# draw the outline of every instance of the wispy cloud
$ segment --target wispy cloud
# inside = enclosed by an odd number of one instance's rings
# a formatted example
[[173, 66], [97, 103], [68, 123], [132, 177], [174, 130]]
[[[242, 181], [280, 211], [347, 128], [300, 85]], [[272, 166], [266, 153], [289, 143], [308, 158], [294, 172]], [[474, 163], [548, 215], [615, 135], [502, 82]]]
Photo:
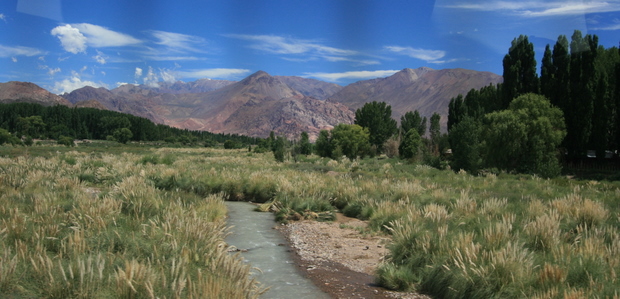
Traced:
[[415, 48], [411, 47], [391, 46], [386, 46], [385, 49], [400, 55], [405, 55], [414, 58], [422, 60], [429, 63], [441, 63], [439, 60], [446, 56], [446, 52], [441, 50], [434, 50]]
[[290, 61], [305, 62], [319, 59], [332, 62], [349, 62], [355, 66], [379, 64], [379, 61], [366, 59], [352, 58], [356, 56], [369, 56], [358, 51], [338, 48], [325, 45], [319, 41], [274, 35], [256, 35], [228, 34], [227, 37], [244, 40], [250, 42], [250, 48], [269, 53], [283, 55], [282, 59]]
[[7, 22], [6, 21], [6, 15], [5, 15], [2, 13], [0, 13], [0, 20]]
[[73, 27], [79, 29], [80, 32], [86, 36], [88, 45], [92, 47], [98, 48], [103, 47], [119, 47], [139, 44], [143, 42], [127, 34], [122, 33], [110, 30], [104, 27], [96, 25], [85, 23], [81, 23], [79, 24], [73, 24]]
[[556, 16], [579, 15], [597, 13], [615, 12], [620, 11], [620, 1], [616, 0], [611, 0], [603, 1], [599, 0], [587, 1], [552, 1], [548, 2], [538, 1], [493, 1], [475, 2], [463, 2], [451, 4], [440, 4], [439, 7], [458, 9], [485, 11], [499, 11], [526, 17], [541, 17]]
[[598, 27], [596, 28], [592, 28], [592, 30], [596, 30], [611, 31], [620, 30], [620, 19], [614, 19], [613, 22], [615, 23], [605, 26]]
[[191, 35], [169, 32], [153, 30], [149, 32], [157, 39], [156, 44], [164, 46], [171, 51], [183, 53], [188, 52], [205, 53], [204, 45], [206, 42], [204, 38]]
[[211, 78], [224, 79], [235, 78], [246, 74], [250, 72], [250, 70], [246, 69], [222, 68], [212, 68], [208, 69], [198, 69], [183, 71], [178, 71], [177, 73], [180, 78]]
[[0, 57], [4, 57], [27, 56], [33, 56], [44, 55], [47, 53], [46, 52], [35, 48], [20, 46], [8, 46], [0, 45]]
[[81, 23], [79, 24], [67, 24], [55, 27], [51, 31], [51, 35], [58, 37], [65, 51], [76, 54], [81, 52], [85, 52], [88, 46], [96, 48], [109, 47], [117, 47], [141, 44], [142, 41], [126, 34], [110, 30], [101, 26], [85, 23]]
[[399, 71], [400, 70], [379, 70], [375, 71], [355, 71], [336, 73], [305, 73], [304, 75], [307, 77], [313, 77], [332, 82], [336, 82], [343, 79], [353, 79], [355, 80], [370, 79], [390, 76]]

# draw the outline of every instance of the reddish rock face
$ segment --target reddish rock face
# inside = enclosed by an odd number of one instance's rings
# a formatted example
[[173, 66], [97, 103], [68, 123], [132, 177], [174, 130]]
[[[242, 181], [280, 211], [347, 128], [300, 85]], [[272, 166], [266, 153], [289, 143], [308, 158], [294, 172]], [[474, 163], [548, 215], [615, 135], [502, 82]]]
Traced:
[[13, 102], [20, 99], [47, 105], [73, 105], [111, 110], [147, 118], [155, 122], [192, 130], [204, 130], [216, 133], [231, 133], [257, 137], [267, 137], [271, 131], [295, 140], [305, 130], [313, 141], [321, 129], [330, 129], [340, 123], [353, 123], [355, 110], [372, 101], [385, 102], [392, 106], [393, 118], [398, 120], [406, 112], [416, 110], [428, 118], [437, 111], [442, 117], [442, 125], [446, 125], [449, 100], [459, 94], [465, 94], [471, 89], [501, 82], [502, 77], [491, 73], [460, 69], [435, 70], [423, 67], [416, 69], [405, 69], [389, 77], [356, 82], [345, 87], [313, 79], [297, 77], [271, 76], [267, 72], [259, 71], [238, 82], [231, 81], [202, 79], [192, 82], [160, 82], [155, 86], [126, 84], [111, 90], [103, 88], [84, 87], [59, 97], [31, 83], [25, 82], [0, 83], [0, 101]]
[[63, 105], [68, 106], [73, 106], [70, 102], [59, 96], [51, 93], [35, 84], [28, 82], [11, 81], [6, 83], [0, 83], [0, 103], [25, 102], [36, 103], [45, 106]]

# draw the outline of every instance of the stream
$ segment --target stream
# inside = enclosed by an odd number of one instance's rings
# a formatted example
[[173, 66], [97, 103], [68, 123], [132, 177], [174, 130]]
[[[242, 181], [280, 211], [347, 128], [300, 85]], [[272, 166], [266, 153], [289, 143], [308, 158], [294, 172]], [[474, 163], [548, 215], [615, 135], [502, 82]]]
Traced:
[[232, 227], [230, 230], [231, 234], [226, 238], [226, 242], [240, 250], [241, 255], [247, 263], [260, 270], [253, 270], [254, 276], [263, 286], [270, 286], [269, 290], [260, 297], [265, 298], [293, 298], [300, 299], [304, 298], [313, 299], [331, 298], [324, 293], [308, 279], [303, 277], [296, 268], [288, 246], [282, 246], [278, 244], [287, 244], [286, 240], [278, 231], [272, 228], [277, 224], [272, 213], [254, 212], [255, 205], [245, 202], [226, 202], [228, 214], [227, 226]]

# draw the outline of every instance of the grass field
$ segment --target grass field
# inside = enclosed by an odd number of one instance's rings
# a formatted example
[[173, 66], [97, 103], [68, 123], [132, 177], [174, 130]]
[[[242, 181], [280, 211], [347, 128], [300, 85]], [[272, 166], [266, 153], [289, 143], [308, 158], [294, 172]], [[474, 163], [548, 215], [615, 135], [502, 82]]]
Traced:
[[80, 297], [165, 298], [249, 298], [258, 296], [264, 287], [249, 277], [250, 269], [225, 251], [224, 200], [243, 200], [264, 203], [262, 209], [274, 211], [278, 219], [284, 222], [303, 218], [331, 220], [336, 210], [369, 221], [371, 233], [391, 234], [390, 254], [376, 274], [379, 283], [394, 290], [416, 290], [440, 298], [618, 298], [620, 286], [617, 276], [620, 270], [620, 182], [570, 180], [563, 177], [548, 180], [526, 175], [492, 174], [477, 176], [406, 163], [394, 159], [330, 160], [309, 156], [297, 162], [276, 163], [271, 153], [259, 154], [238, 150], [195, 148], [155, 148], [147, 146], [118, 147], [93, 144], [72, 148], [45, 146], [24, 148], [0, 147], [0, 265], [0, 295], [56, 298]]

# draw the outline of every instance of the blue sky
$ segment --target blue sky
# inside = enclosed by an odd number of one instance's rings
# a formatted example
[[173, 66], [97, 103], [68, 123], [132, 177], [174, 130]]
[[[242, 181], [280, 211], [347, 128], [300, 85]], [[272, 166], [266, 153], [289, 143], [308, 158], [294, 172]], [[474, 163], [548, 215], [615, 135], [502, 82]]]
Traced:
[[464, 68], [502, 74], [502, 60], [514, 38], [522, 34], [528, 35], [535, 45], [538, 65], [546, 43], [553, 44], [561, 33], [570, 37], [575, 29], [599, 36], [599, 43], [607, 47], [617, 46], [620, 39], [620, 0], [561, 0], [539, 1], [496, 0], [378, 1], [354, 0], [345, 1], [333, 0], [296, 1], [292, 0], [171, 1], [121, 0], [96, 1], [86, 0], [2, 0], [0, 4], [0, 82], [16, 80], [33, 82], [55, 93], [67, 92], [86, 85], [113, 88], [125, 83], [154, 84], [160, 81], [193, 81], [200, 78], [239, 80], [261, 69], [273, 75], [308, 77], [345, 85], [359, 80], [388, 76], [401, 69], [425, 66], [437, 69]]

